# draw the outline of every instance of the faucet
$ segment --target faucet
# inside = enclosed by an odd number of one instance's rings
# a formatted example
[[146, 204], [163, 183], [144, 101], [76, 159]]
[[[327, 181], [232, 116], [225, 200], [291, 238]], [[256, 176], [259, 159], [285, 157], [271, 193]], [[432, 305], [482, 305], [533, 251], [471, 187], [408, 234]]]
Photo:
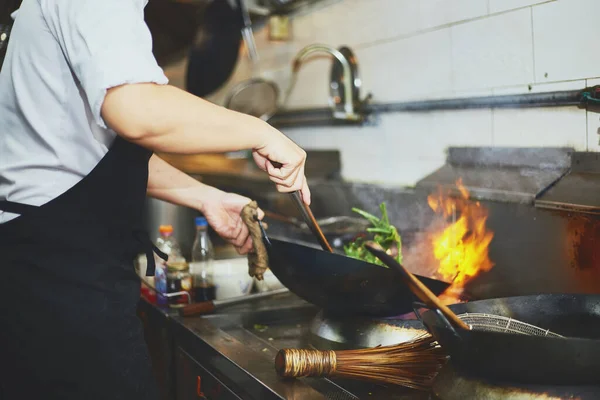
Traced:
[[[347, 55], [341, 51], [325, 44], [311, 44], [300, 50], [293, 60], [292, 69], [292, 83], [288, 91], [288, 96], [295, 82], [297, 73], [304, 60], [310, 55], [317, 53], [325, 53], [334, 57], [342, 65], [343, 79], [343, 90], [344, 102], [343, 107], [340, 111], [338, 104], [333, 95], [331, 99], [334, 118], [356, 121], [362, 120], [363, 116], [358, 113], [355, 108], [360, 103], [360, 99], [354, 96], [358, 97], [358, 88], [360, 85], [356, 70], [356, 65], [351, 63]], [[334, 79], [333, 73], [332, 75], [331, 88], [337, 88], [338, 84]], [[354, 58], [350, 50], [345, 47], [346, 53], [350, 53], [350, 59]]]

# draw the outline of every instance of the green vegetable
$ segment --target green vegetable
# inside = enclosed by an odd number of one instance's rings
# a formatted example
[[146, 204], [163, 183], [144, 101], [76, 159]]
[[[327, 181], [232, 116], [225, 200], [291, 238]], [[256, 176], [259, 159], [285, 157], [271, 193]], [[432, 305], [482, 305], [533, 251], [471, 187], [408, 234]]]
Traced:
[[259, 332], [265, 332], [268, 328], [268, 326], [259, 324], [254, 324], [254, 329]]
[[[391, 250], [392, 255], [398, 253], [395, 257], [398, 262], [402, 264], [401, 238], [396, 228], [390, 224], [385, 203], [380, 204], [381, 215], [381, 219], [365, 211], [354, 208], [352, 210], [368, 220], [373, 225], [367, 231], [372, 240], [377, 243], [387, 251]], [[344, 247], [345, 254], [350, 257], [386, 267], [383, 263], [369, 252], [364, 246], [366, 241], [362, 236]]]

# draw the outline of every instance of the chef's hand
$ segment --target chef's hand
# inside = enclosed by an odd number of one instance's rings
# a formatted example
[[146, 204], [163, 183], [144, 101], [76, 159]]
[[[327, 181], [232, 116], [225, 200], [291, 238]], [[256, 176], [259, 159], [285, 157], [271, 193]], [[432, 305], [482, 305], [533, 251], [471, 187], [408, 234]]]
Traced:
[[[239, 254], [246, 254], [253, 249], [252, 239], [249, 234], [248, 228], [241, 218], [241, 211], [251, 200], [245, 197], [232, 193], [228, 193], [215, 189], [208, 198], [203, 201], [201, 211], [206, 218], [211, 227], [224, 239], [230, 243], [235, 247]], [[259, 220], [264, 217], [263, 211], [259, 209], [258, 214]]]
[[265, 140], [263, 145], [253, 149], [253, 158], [260, 169], [267, 172], [271, 181], [275, 183], [278, 191], [286, 193], [297, 191], [301, 191], [303, 201], [310, 206], [311, 197], [304, 172], [305, 168], [306, 152], [283, 134], [274, 128]]

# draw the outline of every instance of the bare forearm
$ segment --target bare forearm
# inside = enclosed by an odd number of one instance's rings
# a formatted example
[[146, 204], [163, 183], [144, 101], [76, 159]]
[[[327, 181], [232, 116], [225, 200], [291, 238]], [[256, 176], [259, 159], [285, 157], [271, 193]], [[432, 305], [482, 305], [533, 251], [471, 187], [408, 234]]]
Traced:
[[202, 211], [206, 199], [210, 196], [220, 192], [218, 189], [205, 185], [181, 171], [172, 166], [154, 154], [149, 161], [149, 174], [147, 190], [147, 195], [168, 202]]
[[310, 205], [310, 193], [304, 174], [306, 152], [283, 134], [260, 119], [226, 109], [210, 103], [177, 88], [152, 84], [126, 84], [108, 90], [103, 103], [101, 113], [106, 124], [125, 139], [157, 152], [184, 154], [194, 154], [206, 152], [223, 152], [249, 149], [253, 150], [253, 157], [258, 167], [267, 173], [280, 192], [301, 191], [304, 202]]
[[275, 129], [259, 119], [220, 107], [172, 86], [149, 84], [137, 84], [117, 87], [109, 90], [103, 103], [102, 114], [108, 125], [128, 140], [155, 151], [184, 154], [192, 154], [206, 152], [223, 152], [247, 149], [255, 149], [263, 146]]

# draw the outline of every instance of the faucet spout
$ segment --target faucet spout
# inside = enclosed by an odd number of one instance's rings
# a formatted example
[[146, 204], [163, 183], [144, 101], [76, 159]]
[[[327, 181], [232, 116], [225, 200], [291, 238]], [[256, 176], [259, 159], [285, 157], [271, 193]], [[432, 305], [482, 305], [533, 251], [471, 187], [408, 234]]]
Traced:
[[341, 113], [334, 109], [334, 117], [350, 120], [359, 120], [363, 118], [355, 111], [355, 101], [360, 99], [354, 99], [355, 85], [353, 78], [352, 68], [349, 60], [342, 52], [330, 46], [323, 44], [312, 44], [301, 49], [294, 59], [292, 66], [293, 77], [294, 81], [298, 71], [304, 60], [316, 53], [324, 53], [332, 56], [341, 64], [343, 73], [344, 109]]

